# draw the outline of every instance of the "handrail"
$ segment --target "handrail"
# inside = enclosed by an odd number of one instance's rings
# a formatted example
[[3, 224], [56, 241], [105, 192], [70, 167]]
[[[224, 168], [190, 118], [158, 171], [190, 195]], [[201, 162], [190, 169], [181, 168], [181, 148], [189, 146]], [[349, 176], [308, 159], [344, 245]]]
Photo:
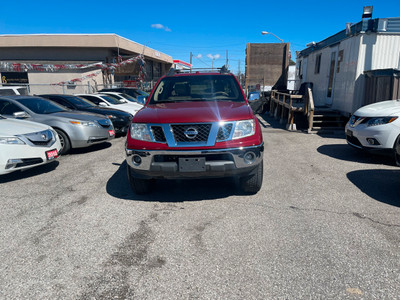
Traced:
[[305, 114], [307, 115], [308, 121], [308, 133], [310, 133], [312, 131], [313, 125], [314, 112], [315, 108], [314, 103], [312, 91], [310, 87], [307, 87], [307, 90], [305, 100]]

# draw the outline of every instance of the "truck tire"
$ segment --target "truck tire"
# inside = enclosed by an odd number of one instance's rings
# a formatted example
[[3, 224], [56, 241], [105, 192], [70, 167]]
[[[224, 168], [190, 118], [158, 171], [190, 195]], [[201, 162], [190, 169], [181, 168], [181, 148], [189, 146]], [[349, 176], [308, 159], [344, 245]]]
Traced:
[[127, 164], [127, 169], [128, 179], [131, 187], [134, 193], [138, 195], [143, 195], [148, 194], [151, 190], [151, 186], [154, 182], [154, 179], [148, 179], [136, 178], [132, 175], [131, 171], [131, 167]]
[[256, 194], [261, 188], [263, 180], [263, 161], [260, 162], [260, 163], [251, 174], [244, 176], [240, 178], [240, 186], [242, 191], [247, 194]]
[[56, 131], [58, 135], [60, 140], [61, 146], [62, 147], [59, 152], [60, 155], [64, 155], [66, 154], [70, 151], [71, 147], [70, 141], [68, 135], [63, 131], [57, 128], [57, 129], [54, 130]]

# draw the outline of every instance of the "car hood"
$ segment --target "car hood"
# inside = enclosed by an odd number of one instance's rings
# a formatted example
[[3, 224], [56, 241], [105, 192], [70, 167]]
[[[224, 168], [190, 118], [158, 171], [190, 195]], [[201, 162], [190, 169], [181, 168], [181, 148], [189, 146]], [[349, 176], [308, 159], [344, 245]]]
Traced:
[[249, 119], [252, 118], [252, 113], [250, 108], [247, 103], [242, 102], [242, 103], [227, 101], [200, 101], [198, 102], [164, 103], [146, 106], [134, 116], [133, 122], [138, 123], [193, 123], [208, 122], [229, 121]]
[[115, 108], [120, 107], [121, 109], [123, 108], [128, 109], [132, 109], [136, 111], [137, 111], [143, 108], [143, 105], [138, 104], [131, 102], [127, 102], [129, 103], [119, 104], [114, 107]]
[[388, 101], [384, 101], [365, 106], [357, 110], [354, 114], [360, 117], [371, 117], [392, 116], [396, 116], [396, 115], [400, 116], [400, 100], [392, 100]]
[[60, 112], [49, 114], [49, 116], [56, 117], [60, 117], [69, 119], [73, 119], [86, 121], [90, 121], [99, 119], [103, 119], [105, 118], [104, 115], [97, 114], [93, 113], [82, 112], [78, 111], [62, 111], [64, 112]]
[[50, 127], [46, 125], [34, 122], [22, 120], [14, 119], [0, 119], [0, 136], [9, 136], [25, 134], [35, 132], [37, 132], [49, 129]]
[[125, 116], [129, 116], [129, 113], [117, 109], [104, 107], [99, 107], [93, 106], [95, 107], [89, 107], [79, 108], [78, 110], [86, 111], [88, 112], [95, 113], [103, 115], [107, 114], [108, 115], [112, 114], [118, 116], [124, 117]]

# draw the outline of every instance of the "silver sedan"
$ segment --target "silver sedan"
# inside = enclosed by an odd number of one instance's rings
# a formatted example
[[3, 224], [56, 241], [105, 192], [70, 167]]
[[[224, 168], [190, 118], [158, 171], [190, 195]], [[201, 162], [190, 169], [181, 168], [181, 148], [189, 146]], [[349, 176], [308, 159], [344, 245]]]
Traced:
[[25, 119], [36, 122], [46, 124], [54, 128], [60, 138], [62, 149], [61, 147], [60, 154], [67, 154], [71, 148], [83, 148], [98, 143], [102, 143], [115, 137], [114, 129], [110, 120], [102, 115], [82, 112], [70, 111], [63, 107], [49, 100], [38, 97], [30, 96], [8, 96], [6, 97], [0, 97], [0, 114], [4, 116], [12, 118]]

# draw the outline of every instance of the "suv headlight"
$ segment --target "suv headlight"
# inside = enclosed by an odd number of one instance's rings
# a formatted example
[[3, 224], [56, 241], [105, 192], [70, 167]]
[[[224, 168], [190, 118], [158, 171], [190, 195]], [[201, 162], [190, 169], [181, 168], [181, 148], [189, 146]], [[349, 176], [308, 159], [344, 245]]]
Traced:
[[0, 144], [4, 144], [17, 145], [22, 145], [26, 143], [20, 139], [16, 137], [0, 137]]
[[134, 139], [146, 141], [152, 141], [149, 129], [148, 130], [147, 124], [144, 124], [132, 123], [130, 129], [130, 135], [132, 139]]
[[70, 121], [71, 124], [85, 126], [95, 126], [97, 125], [93, 122], [87, 121]]
[[374, 126], [387, 124], [392, 122], [394, 121], [399, 117], [374, 117], [376, 118], [372, 118], [367, 122], [367, 126]]
[[252, 118], [251, 120], [247, 120], [239, 121], [236, 122], [235, 128], [232, 139], [237, 139], [247, 137], [255, 134], [255, 126], [254, 121]]

